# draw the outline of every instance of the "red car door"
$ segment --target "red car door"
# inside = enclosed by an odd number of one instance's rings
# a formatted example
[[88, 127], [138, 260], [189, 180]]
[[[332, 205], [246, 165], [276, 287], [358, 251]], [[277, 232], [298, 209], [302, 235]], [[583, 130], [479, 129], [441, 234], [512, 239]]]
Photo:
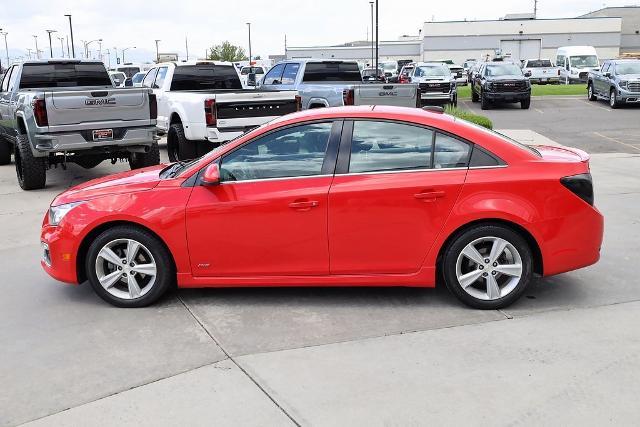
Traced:
[[384, 274], [417, 272], [455, 203], [465, 179], [471, 146], [465, 142], [423, 127], [395, 122], [363, 120], [345, 124], [345, 135], [353, 125], [353, 135], [351, 139], [343, 137], [337, 171], [329, 193], [329, 241], [331, 274]]
[[338, 145], [340, 121], [335, 123], [334, 130], [338, 135], [332, 138], [332, 121], [294, 126], [258, 137], [223, 157], [220, 161], [222, 183], [216, 186], [196, 186], [187, 205], [186, 220], [187, 236], [193, 275], [215, 277], [230, 276], [307, 275], [328, 274], [329, 264], [327, 238], [328, 193], [336, 157], [326, 156], [330, 139], [335, 139]]

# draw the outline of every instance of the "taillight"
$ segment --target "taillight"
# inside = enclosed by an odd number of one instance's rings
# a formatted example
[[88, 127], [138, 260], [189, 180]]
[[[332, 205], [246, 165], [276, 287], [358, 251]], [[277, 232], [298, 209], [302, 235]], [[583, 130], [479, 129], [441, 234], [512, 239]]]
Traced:
[[150, 119], [153, 120], [157, 119], [157, 99], [155, 94], [150, 93], [149, 96]]
[[38, 127], [48, 127], [48, 117], [46, 108], [46, 104], [44, 99], [34, 99], [32, 102], [32, 106], [35, 119], [36, 123]]
[[346, 106], [350, 105], [354, 105], [355, 103], [354, 89], [344, 89], [343, 92], [343, 104]]
[[590, 173], [582, 174], [564, 177], [560, 179], [560, 183], [577, 196], [589, 204], [593, 206], [594, 202], [594, 196], [592, 178]]
[[296, 95], [295, 97], [296, 105], [296, 111], [301, 111], [302, 109], [302, 99], [300, 95]]
[[217, 126], [217, 115], [215, 105], [215, 99], [208, 99], [204, 101], [205, 116], [206, 126]]

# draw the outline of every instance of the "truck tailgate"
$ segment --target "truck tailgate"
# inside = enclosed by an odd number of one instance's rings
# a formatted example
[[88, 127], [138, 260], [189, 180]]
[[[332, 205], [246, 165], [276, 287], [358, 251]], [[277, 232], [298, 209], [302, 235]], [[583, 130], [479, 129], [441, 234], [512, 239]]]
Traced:
[[297, 91], [265, 92], [247, 90], [247, 91], [216, 95], [216, 109], [219, 129], [238, 127], [244, 127], [262, 124], [273, 118], [294, 112], [298, 110], [298, 106], [296, 98]]
[[355, 105], [388, 105], [395, 106], [416, 107], [418, 101], [417, 96], [418, 84], [363, 84], [354, 87], [355, 94]]
[[95, 123], [100, 124], [111, 122], [114, 127], [123, 126], [130, 126], [132, 122], [150, 120], [149, 98], [147, 94], [149, 90], [145, 88], [129, 88], [125, 89], [98, 88], [94, 89], [66, 91], [51, 91], [45, 92], [45, 97], [49, 127]]

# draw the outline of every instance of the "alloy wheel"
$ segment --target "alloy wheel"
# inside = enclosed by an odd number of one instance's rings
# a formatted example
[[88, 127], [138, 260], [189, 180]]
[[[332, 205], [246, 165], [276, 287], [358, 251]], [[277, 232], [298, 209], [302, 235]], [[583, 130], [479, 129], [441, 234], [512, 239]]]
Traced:
[[520, 281], [523, 271], [522, 259], [517, 249], [507, 240], [497, 237], [482, 237], [467, 244], [458, 256], [456, 264], [456, 276], [460, 285], [465, 292], [475, 298], [482, 300], [494, 300], [505, 297], [515, 289]]
[[157, 271], [157, 265], [149, 249], [139, 242], [132, 239], [116, 239], [103, 246], [97, 254], [95, 266], [96, 275], [100, 284], [109, 294], [120, 299], [131, 300], [142, 297], [152, 289], [156, 281]]

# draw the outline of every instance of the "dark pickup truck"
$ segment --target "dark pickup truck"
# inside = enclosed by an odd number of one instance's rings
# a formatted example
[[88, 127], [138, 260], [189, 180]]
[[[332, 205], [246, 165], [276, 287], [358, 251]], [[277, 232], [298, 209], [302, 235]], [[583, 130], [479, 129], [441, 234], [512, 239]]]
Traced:
[[522, 73], [522, 70], [516, 64], [505, 62], [488, 62], [482, 64], [478, 72], [474, 75], [471, 87], [472, 97], [473, 102], [480, 102], [483, 110], [489, 108], [491, 104], [502, 102], [520, 102], [522, 110], [530, 108], [531, 92], [531, 85], [527, 75]]

